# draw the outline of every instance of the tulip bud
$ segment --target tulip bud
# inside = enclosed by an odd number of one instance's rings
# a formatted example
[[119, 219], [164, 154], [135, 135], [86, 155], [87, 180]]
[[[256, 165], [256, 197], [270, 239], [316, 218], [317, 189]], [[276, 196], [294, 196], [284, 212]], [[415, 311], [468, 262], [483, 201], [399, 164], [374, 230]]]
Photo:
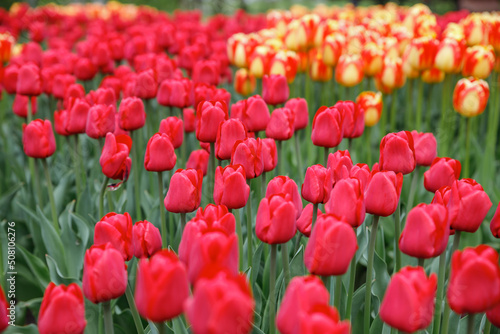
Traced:
[[[13, 104], [12, 109], [14, 113], [15, 114], [20, 117], [27, 118], [28, 114], [28, 110], [29, 108], [32, 115], [36, 114], [37, 110], [37, 97], [35, 96], [30, 97], [25, 95], [16, 94]], [[31, 104], [28, 109], [28, 103], [32, 103]]]
[[231, 118], [237, 118], [241, 120], [247, 129], [247, 130], [252, 132], [265, 130], [270, 119], [269, 109], [266, 103], [258, 94], [254, 96], [250, 97], [246, 100], [242, 100], [232, 105], [231, 110]]
[[114, 107], [110, 105], [108, 106], [102, 104], [98, 104], [93, 106], [88, 110], [88, 114], [86, 126], [86, 132], [89, 137], [96, 139], [104, 137], [110, 132], [114, 132], [115, 124], [115, 112]]
[[192, 151], [186, 163], [186, 168], [189, 169], [201, 170], [203, 174], [203, 176], [206, 176], [208, 170], [208, 166], [209, 160], [210, 155], [208, 151], [204, 149], [198, 149], [200, 150], [196, 150]]
[[306, 128], [309, 122], [309, 117], [307, 101], [302, 98], [292, 98], [285, 103], [285, 108], [291, 109], [295, 116], [294, 127], [294, 132], [301, 129]]
[[338, 101], [334, 106], [334, 108], [337, 108], [341, 114], [343, 131], [343, 138], [358, 138], [363, 134], [365, 125], [364, 114], [364, 110], [357, 104], [351, 101]]
[[402, 233], [399, 239], [399, 246], [402, 252], [410, 256], [421, 258], [430, 258], [438, 256], [445, 250], [448, 243], [450, 228], [447, 210], [445, 206], [438, 204], [426, 204], [422, 203], [411, 209], [408, 214], [406, 223]]
[[403, 131], [396, 133], [390, 133], [382, 138], [380, 146], [380, 157], [379, 162], [381, 170], [386, 170], [393, 171], [397, 173], [408, 174], [414, 170], [416, 166], [416, 158], [413, 137], [409, 131]]
[[118, 214], [111, 212], [106, 215], [95, 225], [94, 234], [94, 245], [98, 246], [109, 243], [122, 254], [123, 258], [127, 261], [131, 259], [133, 255], [132, 236], [132, 219], [128, 213], [122, 214]]
[[333, 71], [332, 67], [326, 64], [323, 59], [323, 55], [319, 49], [312, 49], [309, 53], [309, 75], [312, 80], [322, 82], [327, 82], [331, 80], [333, 76]]
[[313, 119], [311, 139], [314, 145], [324, 147], [335, 147], [339, 145], [343, 138], [343, 130], [342, 117], [340, 111], [335, 107], [329, 107], [323, 106], [318, 109]]
[[[288, 83], [285, 76], [281, 75], [273, 75], [267, 76], [267, 75], [263, 77], [263, 89], [262, 94], [264, 101], [268, 104], [272, 105], [276, 105], [284, 103], [288, 100], [289, 96], [289, 88]], [[250, 132], [252, 130], [249, 128]]]
[[245, 140], [247, 137], [247, 131], [243, 123], [238, 119], [229, 119], [219, 124], [215, 145], [215, 153], [217, 158], [221, 160], [227, 160], [231, 158], [231, 153], [233, 148], [235, 144], [238, 140]]
[[157, 84], [153, 69], [149, 69], [138, 73], [135, 80], [134, 91], [134, 95], [141, 99], [151, 99], [156, 97], [157, 93]]
[[122, 256], [123, 255], [109, 243], [98, 246], [95, 245], [86, 251], [84, 260], [82, 286], [85, 297], [95, 304], [112, 300], [119, 297], [124, 294], [128, 283], [126, 265]]
[[167, 211], [177, 213], [185, 213], [194, 211], [200, 204], [202, 191], [203, 174], [201, 170], [187, 169], [178, 169], [173, 175], [170, 181], [170, 185], [166, 196], [164, 202]]
[[160, 105], [181, 108], [187, 107], [190, 103], [190, 91], [192, 86], [190, 81], [185, 79], [179, 80], [171, 79], [167, 79], [162, 81], [158, 90], [157, 96], [157, 100]]
[[471, 46], [484, 43], [486, 38], [485, 39], [486, 29], [485, 24], [483, 20], [483, 17], [481, 13], [472, 13], [465, 17], [461, 23], [463, 27], [463, 29], [467, 44]]
[[140, 258], [145, 258], [150, 257], [157, 252], [162, 249], [162, 244], [161, 235], [159, 229], [149, 222], [145, 220], [143, 221], [139, 221], [135, 223], [132, 228], [132, 243], [133, 253], [135, 257]]
[[[138, 312], [145, 318], [155, 322], [163, 322], [174, 318], [180, 315], [183, 311], [183, 306], [189, 295], [189, 288], [185, 266], [178, 259], [174, 252], [169, 250], [162, 250], [154, 255], [149, 259], [141, 259], [138, 264], [137, 277], [134, 297]], [[164, 302], [168, 299], [168, 303]]]
[[42, 88], [40, 74], [40, 70], [38, 66], [32, 63], [27, 63], [19, 68], [17, 79], [17, 83], [16, 92], [18, 94], [30, 96], [39, 96], [42, 92]]
[[224, 205], [230, 209], [238, 209], [243, 207], [246, 205], [250, 191], [250, 187], [246, 182], [245, 171], [242, 165], [229, 165], [225, 167], [218, 166], [215, 171], [214, 198], [214, 202], [218, 205]]
[[353, 54], [351, 55], [345, 54], [340, 57], [338, 63], [335, 70], [335, 80], [340, 84], [347, 87], [352, 87], [358, 84], [362, 81], [363, 77], [363, 60], [359, 55]]
[[231, 156], [231, 165], [235, 165], [239, 164], [243, 166], [246, 173], [246, 178], [251, 179], [260, 176], [264, 170], [263, 147], [262, 140], [258, 138], [256, 139], [248, 138], [243, 141], [239, 140], [234, 144]]
[[500, 303], [500, 267], [498, 263], [499, 257], [497, 252], [489, 246], [485, 245], [480, 245], [475, 248], [466, 248], [462, 251], [458, 250], [453, 253], [451, 264], [451, 270], [447, 294], [447, 299], [451, 309], [458, 314], [471, 313], [480, 313], [484, 312]]
[[262, 199], [259, 206], [256, 219], [256, 225], [255, 229], [257, 237], [262, 241], [268, 244], [278, 244], [285, 243], [292, 239], [295, 234], [296, 230], [295, 222], [296, 218], [296, 210], [295, 205], [290, 195], [286, 194], [277, 194]]
[[383, 64], [384, 58], [384, 52], [382, 48], [377, 43], [373, 42], [369, 42], [364, 45], [361, 51], [361, 57], [363, 60], [363, 71], [366, 76], [374, 76], [381, 72]]
[[465, 47], [465, 41], [459, 41], [453, 38], [445, 38], [440, 42], [435, 58], [435, 67], [440, 70], [448, 74], [455, 73], [459, 71], [462, 65], [462, 60], [464, 55]]
[[329, 199], [332, 187], [332, 175], [331, 170], [324, 167], [318, 164], [307, 168], [305, 177], [301, 189], [301, 195], [305, 200], [315, 204], [326, 203]]
[[256, 88], [256, 80], [254, 75], [247, 70], [242, 68], [236, 71], [235, 75], [234, 88], [236, 92], [244, 96], [250, 95]]
[[416, 163], [419, 166], [430, 166], [436, 157], [437, 155], [437, 144], [436, 139], [432, 133], [420, 133], [415, 130], [414, 129], [411, 133], [413, 138], [414, 144]]
[[91, 61], [91, 60], [85, 57], [79, 57], [74, 65], [74, 74], [77, 79], [84, 81], [88, 81], [93, 79], [97, 73], [97, 68]]
[[304, 254], [304, 261], [307, 268], [311, 274], [324, 276], [339, 275], [343, 275], [347, 270], [351, 261], [358, 247], [355, 234], [351, 226], [345, 221], [332, 214], [325, 214], [318, 217], [315, 224]]
[[453, 105], [455, 110], [459, 113], [467, 117], [471, 117], [479, 115], [485, 110], [489, 96], [489, 87], [487, 82], [481, 79], [467, 78], [461, 78], [456, 85], [453, 94]]
[[112, 179], [127, 180], [130, 172], [132, 162], [129, 155], [132, 145], [132, 139], [126, 135], [115, 135], [109, 132], [108, 131], [99, 162], [101, 166], [103, 174]]
[[395, 212], [398, 204], [403, 183], [403, 173], [396, 173], [392, 171], [376, 171], [374, 170], [370, 181], [365, 190], [365, 200], [366, 212], [371, 214], [385, 217], [389, 216]]
[[294, 127], [295, 115], [290, 109], [286, 108], [277, 108], [272, 112], [270, 120], [266, 128], [266, 135], [268, 138], [272, 138], [276, 140], [286, 140], [290, 139], [293, 135], [294, 131]]
[[463, 61], [462, 76], [467, 77], [471, 76], [477, 79], [486, 79], [490, 74], [493, 69], [495, 61], [495, 56], [493, 48], [489, 44], [488, 46], [480, 45], [476, 45], [466, 49]]
[[[212, 333], [216, 332], [227, 333], [236, 333], [247, 334], [251, 331], [254, 314], [255, 304], [251, 292], [248, 281], [245, 275], [233, 275], [223, 271], [216, 273], [212, 271], [210, 276], [207, 274], [198, 280], [192, 295], [185, 304], [185, 311], [193, 333]], [[204, 318], [199, 316], [204, 313]], [[206, 308], [207, 302], [210, 307]]]
[[382, 107], [383, 103], [382, 98], [382, 94], [379, 92], [375, 93], [375, 92], [366, 91], [359, 94], [355, 102], [360, 106], [360, 108], [364, 110], [364, 114], [365, 126], [371, 127], [377, 124], [380, 119], [382, 112]]
[[46, 158], [50, 156], [55, 152], [56, 144], [51, 122], [48, 120], [35, 119], [27, 125], [23, 123], [23, 134], [22, 136], [23, 148], [26, 155], [33, 158]]
[[213, 102], [206, 101], [199, 104], [197, 109], [196, 116], [197, 121], [196, 130], [196, 137], [199, 141], [208, 142], [215, 142], [218, 128], [220, 123], [228, 119], [228, 114], [227, 107], [225, 103], [221, 101]]
[[390, 326], [405, 332], [414, 332], [427, 328], [432, 321], [434, 310], [434, 300], [436, 292], [437, 280], [437, 276], [433, 273], [428, 277], [422, 267], [412, 267], [408, 266], [403, 268], [393, 276], [388, 286], [383, 299], [380, 310], [380, 318]]
[[220, 78], [220, 67], [217, 61], [211, 60], [200, 60], [195, 63], [193, 68], [192, 77], [194, 82], [201, 82], [216, 86], [219, 84]]
[[364, 222], [366, 209], [365, 211], [364, 190], [361, 181], [355, 178], [345, 178], [347, 179], [342, 179], [336, 182], [331, 192], [329, 201], [325, 205], [325, 212], [329, 214], [333, 214], [339, 217], [343, 217], [343, 220], [355, 228], [359, 226]]
[[442, 158], [437, 157], [433, 161], [428, 171], [424, 172], [424, 187], [429, 191], [434, 193], [435, 192], [442, 187], [447, 186], [451, 186], [455, 181], [459, 179], [460, 174], [461, 170], [461, 165], [459, 161], [454, 159], [448, 158], [446, 157]]
[[[51, 281], [45, 290], [38, 317], [38, 330], [40, 334], [68, 333], [83, 334], [86, 326], [84, 300], [81, 288], [76, 283], [72, 283], [67, 286], [63, 284], [57, 286]], [[0, 327], [3, 330], [6, 327]]]
[[137, 130], [143, 127], [145, 123], [146, 118], [146, 114], [142, 100], [138, 98], [134, 97], [129, 97], [122, 100], [119, 108], [120, 122], [119, 124], [122, 129], [129, 131]]

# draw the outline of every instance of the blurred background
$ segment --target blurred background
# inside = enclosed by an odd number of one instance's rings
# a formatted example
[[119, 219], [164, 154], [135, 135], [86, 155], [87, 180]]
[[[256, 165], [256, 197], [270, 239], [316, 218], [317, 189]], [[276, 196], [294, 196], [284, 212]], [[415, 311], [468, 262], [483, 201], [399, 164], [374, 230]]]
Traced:
[[[383, 4], [387, 2], [382, 0], [356, 0], [352, 1], [332, 0], [307, 0], [309, 1], [299, 0], [126, 0], [118, 2], [140, 5], [147, 5], [169, 13], [176, 9], [201, 9], [205, 15], [211, 15], [219, 13], [230, 14], [240, 8], [244, 9], [252, 13], [265, 12], [272, 8], [284, 9], [289, 8], [295, 4], [301, 4], [309, 7], [313, 7], [320, 3], [324, 3], [330, 5], [337, 5], [341, 6], [347, 3], [351, 2], [357, 5], [364, 6], [379, 4]], [[500, 10], [500, 0], [425, 0], [421, 1], [405, 0], [391, 1], [403, 5], [412, 5], [418, 2], [422, 2], [428, 5], [436, 14], [442, 14], [448, 11], [463, 9], [467, 9], [471, 11], [496, 11]], [[32, 6], [39, 6], [51, 3], [56, 3], [62, 5], [77, 2], [83, 3], [88, 2], [104, 2], [104, 0], [98, 1], [81, 1], [59, 0], [54, 1], [46, 0], [29, 0], [28, 3]], [[0, 0], [0, 7], [8, 8], [16, 1], [12, 0]]]

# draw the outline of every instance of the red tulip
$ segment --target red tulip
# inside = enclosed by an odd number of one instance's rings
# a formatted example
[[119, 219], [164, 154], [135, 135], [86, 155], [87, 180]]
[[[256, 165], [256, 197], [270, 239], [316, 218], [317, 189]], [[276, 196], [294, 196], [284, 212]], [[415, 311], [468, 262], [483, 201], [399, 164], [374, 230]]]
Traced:
[[31, 122], [27, 125], [23, 123], [23, 137], [22, 135], [23, 148], [26, 155], [33, 158], [46, 158], [50, 156], [55, 152], [56, 146], [55, 138], [53, 133], [51, 121], [38, 119]]
[[487, 311], [486, 314], [488, 321], [490, 321], [495, 327], [500, 328], [500, 304], [498, 304], [498, 305]]
[[291, 109], [285, 108], [277, 108], [272, 112], [270, 120], [266, 128], [266, 135], [268, 138], [272, 138], [276, 140], [286, 140], [290, 139], [293, 135], [294, 131], [294, 126], [295, 116]]
[[3, 331], [8, 327], [10, 319], [9, 315], [10, 311], [9, 308], [8, 310], [9, 305], [8, 301], [7, 301], [2, 287], [0, 287], [0, 331]]
[[433, 161], [429, 169], [424, 174], [424, 186], [427, 190], [431, 192], [435, 192], [442, 187], [447, 186], [451, 186], [455, 181], [459, 179], [460, 174], [461, 170], [461, 163], [457, 160], [445, 157], [441, 158], [437, 157]]
[[320, 278], [316, 276], [310, 275], [312, 276], [295, 277], [291, 280], [287, 287], [279, 308], [276, 319], [276, 324], [280, 333], [285, 334], [291, 334], [296, 333], [300, 324], [300, 317], [302, 313], [308, 314], [310, 312], [319, 305], [328, 305], [329, 301], [329, 293], [323, 284]]
[[40, 74], [40, 70], [38, 66], [32, 63], [28, 63], [21, 66], [18, 73], [17, 80], [16, 93], [21, 95], [34, 96], [39, 96], [42, 92], [42, 88]]
[[106, 215], [95, 225], [94, 234], [94, 245], [104, 245], [109, 243], [122, 254], [124, 260], [130, 260], [133, 256], [132, 233], [132, 219], [128, 213], [122, 214], [118, 214], [111, 212]]
[[271, 138], [265, 138], [261, 140], [262, 146], [262, 152], [264, 168], [263, 172], [268, 172], [273, 170], [277, 167], [278, 159], [277, 148], [275, 140]]
[[45, 290], [38, 317], [38, 330], [40, 334], [83, 334], [86, 326], [84, 300], [81, 288], [76, 283], [72, 283], [67, 286], [63, 284], [57, 286], [51, 281]]
[[[302, 212], [301, 216], [297, 219], [296, 223], [297, 229], [305, 236], [310, 238], [312, 223], [313, 209], [313, 205], [314, 204], [310, 203], [305, 206], [305, 207]], [[319, 208], [317, 211], [317, 217], [318, 217], [323, 214]]]
[[230, 119], [220, 123], [217, 133], [215, 145], [215, 154], [218, 159], [223, 160], [227, 160], [231, 158], [231, 154], [235, 143], [239, 140], [244, 141], [247, 137], [247, 131], [243, 123], [238, 119]]
[[[142, 317], [155, 322], [163, 322], [174, 318], [180, 315], [183, 311], [183, 306], [189, 295], [189, 287], [186, 270], [173, 251], [167, 250], [162, 250], [154, 255], [149, 259], [141, 259], [138, 265], [137, 276], [134, 299], [139, 313]], [[168, 299], [168, 303], [164, 302]]]
[[137, 130], [143, 127], [145, 123], [146, 119], [146, 113], [144, 107], [143, 101], [141, 99], [134, 97], [129, 97], [122, 100], [120, 104], [119, 111], [120, 123], [119, 121], [120, 128], [129, 131]]
[[401, 331], [412, 333], [427, 328], [431, 323], [434, 311], [434, 300], [436, 292], [437, 278], [436, 274], [432, 274], [428, 277], [422, 267], [412, 267], [408, 266], [403, 268], [393, 276], [386, 290], [380, 309], [380, 318], [390, 326]]
[[161, 82], [157, 95], [157, 100], [160, 105], [166, 106], [170, 106], [180, 108], [184, 108], [190, 105], [190, 92], [192, 84], [189, 80], [185, 79], [178, 80], [172, 79], [167, 79]]
[[364, 190], [362, 186], [362, 182], [355, 178], [345, 178], [336, 182], [331, 192], [329, 201], [325, 205], [325, 212], [333, 214], [339, 217], [343, 217], [343, 219], [353, 227], [358, 227], [364, 222], [366, 210], [365, 209]]
[[203, 176], [206, 176], [208, 170], [208, 166], [209, 160], [210, 155], [208, 151], [204, 149], [198, 149], [200, 150], [196, 150], [192, 151], [186, 163], [186, 168], [191, 169], [200, 170], [203, 172]]
[[374, 170], [370, 181], [365, 190], [365, 200], [366, 212], [372, 214], [386, 217], [394, 213], [396, 210], [399, 200], [403, 183], [403, 175], [400, 173], [396, 173], [392, 171], [376, 171]]
[[296, 131], [301, 129], [306, 128], [309, 123], [308, 105], [306, 100], [302, 98], [292, 98], [286, 102], [285, 107], [291, 110], [295, 115], [294, 130]]
[[196, 119], [194, 109], [190, 108], [184, 108], [183, 111], [184, 131], [187, 133], [196, 131], [195, 130], [195, 121]]
[[132, 162], [129, 155], [132, 145], [132, 139], [126, 135], [115, 135], [109, 132], [108, 131], [99, 162], [101, 166], [103, 174], [112, 179], [127, 180], [130, 172]]
[[149, 222], [145, 220], [143, 221], [139, 221], [135, 223], [132, 228], [132, 241], [133, 253], [135, 257], [140, 258], [150, 257], [162, 248], [162, 244], [161, 235], [159, 229]]
[[66, 91], [68, 87], [76, 82], [76, 80], [75, 76], [68, 74], [58, 74], [54, 77], [53, 81], [52, 94], [58, 99], [63, 99], [65, 95]]
[[85, 297], [95, 304], [112, 300], [119, 297], [124, 294], [128, 283], [126, 265], [122, 256], [114, 247], [109, 243], [98, 246], [95, 245], [86, 251], [84, 260], [82, 286]]
[[265, 75], [262, 80], [263, 86], [262, 94], [264, 101], [268, 104], [272, 105], [276, 105], [284, 103], [288, 100], [289, 96], [289, 88], [287, 80], [285, 76], [281, 75], [271, 75], [269, 76]]
[[175, 166], [177, 159], [170, 137], [164, 133], [155, 133], [149, 140], [147, 144], [146, 151], [144, 159], [144, 166], [147, 171], [160, 172], [170, 170], [172, 170]]
[[214, 202], [218, 205], [224, 205], [230, 209], [238, 209], [243, 207], [246, 205], [250, 192], [250, 188], [246, 181], [245, 171], [242, 165], [229, 165], [225, 167], [218, 166], [215, 171], [214, 198]]
[[302, 314], [300, 318], [300, 329], [297, 329], [296, 334], [334, 333], [345, 334], [351, 333], [351, 329], [349, 321], [341, 321], [339, 313], [336, 308], [328, 305], [319, 305], [311, 310], [311, 312], [307, 314]]
[[325, 168], [321, 165], [317, 164], [307, 168], [305, 177], [301, 189], [301, 195], [305, 200], [315, 204], [321, 203], [325, 203], [329, 200], [332, 187], [332, 174], [330, 169]]
[[263, 149], [261, 139], [248, 138], [242, 141], [238, 140], [234, 145], [231, 157], [231, 165], [235, 165], [239, 164], [243, 166], [246, 173], [246, 178], [251, 179], [260, 176], [264, 170]]
[[171, 116], [164, 119], [160, 122], [159, 132], [167, 135], [170, 139], [174, 148], [177, 149], [182, 145], [184, 137], [183, 125], [183, 121], [177, 117]]
[[74, 65], [74, 74], [77, 79], [84, 81], [88, 81], [93, 79], [97, 73], [97, 69], [91, 61], [90, 59], [83, 57], [79, 57], [76, 61]]
[[317, 110], [313, 120], [311, 138], [314, 145], [324, 147], [335, 147], [339, 145], [343, 138], [343, 127], [341, 114], [337, 108], [333, 107], [329, 108], [324, 106]]
[[399, 246], [402, 252], [408, 255], [419, 258], [431, 258], [440, 255], [446, 248], [449, 239], [450, 229], [447, 210], [445, 206], [438, 204], [426, 204], [422, 203], [410, 210], [408, 214], [406, 224], [399, 239]]
[[137, 74], [135, 81], [134, 91], [134, 95], [141, 99], [151, 99], [156, 97], [157, 93], [157, 84], [154, 72], [152, 69], [147, 69]]
[[342, 151], [339, 150], [334, 153], [331, 153], [328, 155], [327, 166], [332, 172], [333, 180], [334, 183], [342, 179], [349, 177], [350, 170], [351, 170], [353, 165], [350, 154], [348, 150]]
[[286, 176], [277, 176], [268, 182], [266, 193], [265, 197], [269, 198], [273, 195], [278, 194], [282, 194], [289, 195], [291, 199], [295, 206], [296, 212], [297, 212], [296, 217], [298, 219], [302, 212], [302, 200], [298, 191], [298, 187], [294, 180]]
[[86, 132], [86, 128], [88, 116], [89, 109], [90, 107], [86, 100], [82, 98], [77, 98], [75, 99], [71, 98], [71, 102], [68, 105], [66, 119], [64, 123], [65, 130], [70, 134], [77, 134]]
[[[37, 97], [35, 96], [30, 97], [28, 96], [16, 94], [13, 104], [12, 109], [14, 113], [15, 114], [20, 117], [26, 118], [28, 115], [28, 106], [30, 110], [32, 115], [36, 114], [37, 110]], [[29, 106], [28, 104], [30, 101], [31, 105]]]
[[12, 63], [13, 64], [10, 64], [4, 68], [3, 79], [3, 86], [7, 93], [12, 94], [16, 94], [17, 85], [19, 70], [20, 66], [16, 64]]
[[379, 162], [381, 170], [386, 170], [393, 171], [397, 173], [407, 174], [412, 172], [416, 166], [416, 160], [413, 136], [409, 131], [403, 131], [396, 133], [390, 133], [382, 138], [380, 146], [380, 157]]
[[360, 105], [357, 104], [352, 101], [339, 101], [333, 106], [339, 111], [341, 115], [343, 132], [343, 137], [348, 138], [358, 138], [363, 134], [365, 126], [365, 120], [364, 109], [362, 109]]
[[197, 121], [196, 130], [196, 137], [199, 141], [208, 142], [212, 142], [212, 143], [216, 141], [217, 131], [220, 123], [228, 119], [227, 107], [224, 101], [220, 101], [212, 102], [206, 101], [199, 104], [197, 109], [196, 116]]
[[492, 308], [500, 303], [500, 267], [498, 263], [499, 258], [497, 252], [489, 246], [484, 245], [480, 245], [475, 248], [466, 248], [462, 251], [457, 251], [453, 254], [451, 262], [451, 270], [448, 288], [447, 297], [448, 302], [452, 310], [458, 314], [471, 313], [482, 313]]
[[417, 166], [430, 166], [436, 157], [437, 155], [437, 144], [436, 139], [431, 132], [427, 133], [420, 133], [415, 130], [414, 129], [411, 133], [413, 138], [416, 162]]
[[296, 230], [295, 222], [296, 218], [296, 210], [295, 205], [290, 195], [286, 194], [277, 194], [262, 199], [259, 206], [257, 214], [255, 231], [258, 238], [262, 241], [268, 244], [278, 244], [285, 243], [292, 239], [295, 234]]
[[368, 184], [371, 179], [371, 173], [368, 165], [366, 164], [359, 163], [355, 165], [350, 169], [349, 177], [358, 179], [360, 182], [361, 188], [365, 191]]
[[89, 137], [96, 139], [106, 137], [108, 132], [114, 132], [115, 126], [115, 111], [114, 106], [107, 106], [102, 104], [98, 104], [91, 107], [88, 112], [88, 116], [86, 126], [86, 132]]
[[195, 63], [193, 68], [192, 77], [194, 82], [200, 82], [216, 86], [219, 84], [220, 78], [220, 66], [216, 61], [212, 60], [200, 60]]
[[233, 333], [246, 334], [251, 331], [254, 314], [255, 303], [253, 299], [249, 285], [245, 275], [232, 275], [222, 271], [199, 279], [194, 289], [193, 296], [185, 303], [185, 311], [188, 319], [191, 324], [191, 328], [194, 334], [211, 333]]
[[265, 130], [270, 119], [269, 109], [266, 103], [259, 95], [255, 95], [245, 100], [242, 100], [232, 105], [231, 110], [231, 118], [237, 118], [241, 120], [246, 127], [248, 131], [254, 132], [261, 131]]
[[170, 186], [164, 201], [164, 204], [168, 212], [183, 213], [192, 212], [200, 205], [202, 190], [203, 175], [201, 170], [187, 169], [178, 169], [173, 175], [170, 181]]
[[490, 230], [494, 237], [496, 238], [500, 238], [500, 202], [499, 205], [498, 205], [494, 215], [490, 223]]

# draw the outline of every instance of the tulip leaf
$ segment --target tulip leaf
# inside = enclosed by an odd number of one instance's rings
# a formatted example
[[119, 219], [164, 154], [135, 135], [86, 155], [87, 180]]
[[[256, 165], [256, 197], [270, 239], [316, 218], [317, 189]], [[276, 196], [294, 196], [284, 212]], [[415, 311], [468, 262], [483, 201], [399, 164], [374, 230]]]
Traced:
[[20, 245], [17, 245], [18, 252], [22, 255], [25, 260], [28, 267], [29, 268], [39, 284], [42, 292], [44, 291], [46, 287], [50, 282], [50, 277], [49, 272], [47, 267], [42, 260], [35, 256]]
[[91, 212], [95, 212], [95, 208], [93, 208], [92, 203], [93, 203], [90, 191], [88, 184], [85, 184], [85, 187], [83, 191], [80, 195], [79, 199], [76, 206], [76, 212], [80, 214], [84, 215]]
[[50, 275], [51, 281], [57, 284], [65, 284], [67, 285], [74, 282], [79, 282], [79, 278], [73, 277], [68, 277], [63, 274], [62, 274], [57, 261], [49, 255], [46, 255], [46, 260]]
[[260, 271], [261, 259], [264, 246], [265, 248], [264, 243], [260, 243], [253, 255], [252, 266], [252, 268], [250, 276], [250, 283], [252, 287], [255, 284], [257, 277]]
[[47, 253], [41, 231], [41, 224], [38, 223], [39, 218], [36, 213], [24, 205], [19, 202], [15, 202], [17, 206], [28, 215], [29, 219], [26, 219], [26, 224], [31, 233], [31, 237], [35, 246], [35, 251], [39, 252], [38, 253], [40, 257]]
[[[356, 258], [356, 263], [366, 266], [367, 262], [366, 254], [366, 250], [368, 245], [368, 232], [367, 234], [368, 227], [365, 225], [361, 225], [357, 230], [357, 237], [358, 249], [355, 254]], [[367, 219], [365, 219], [365, 222], [367, 222]]]
[[24, 185], [24, 184], [20, 182], [15, 185], [6, 191], [0, 198], [0, 211], [2, 214], [0, 215], [0, 219], [4, 219], [4, 218], [8, 219], [10, 217], [3, 217], [4, 213], [5, 213], [9, 212], [9, 208], [11, 205], [12, 201], [17, 193]]
[[174, 334], [188, 334], [187, 328], [186, 327], [184, 323], [180, 317], [177, 317], [172, 320]]
[[387, 265], [379, 255], [376, 251], [375, 254], [374, 259], [375, 279], [372, 291], [374, 295], [378, 297], [379, 300], [382, 300], [385, 293], [385, 289], [386, 289], [390, 279], [390, 276], [387, 270]]
[[255, 334], [266, 334], [254, 324], [251, 325], [253, 326], [252, 333]]
[[[69, 189], [70, 189], [69, 184], [69, 177], [72, 175], [73, 171], [66, 173], [64, 176], [56, 178], [52, 178], [52, 180], [58, 180], [58, 182], [57, 186], [53, 185], [55, 186], [53, 193], [57, 212], [61, 212], [62, 209], [66, 198], [68, 197]], [[49, 166], [50, 170], [54, 169]]]
[[302, 276], [306, 274], [306, 270], [305, 268], [303, 256], [304, 256], [304, 248], [302, 244], [294, 255], [290, 263], [290, 274], [292, 278], [296, 276]]
[[39, 334], [38, 329], [36, 325], [32, 324], [31, 324], [27, 326], [8, 326], [7, 329], [1, 334]]
[[61, 238], [66, 254], [68, 275], [78, 278], [83, 267], [83, 257], [87, 244], [89, 232], [85, 225], [75, 219], [75, 224], [77, 228], [77, 233], [73, 229], [71, 215], [70, 215], [73, 210], [76, 201], [72, 201], [67, 206], [64, 211], [60, 216], [61, 232]]
[[391, 332], [391, 327], [387, 325], [381, 320], [379, 316], [377, 316], [371, 324], [369, 333], [372, 334], [390, 334]]
[[84, 298], [85, 308], [85, 316], [87, 323], [85, 330], [85, 334], [92, 334], [99, 333], [99, 325], [103, 320], [101, 312], [100, 313], [101, 304], [95, 304], [88, 300], [89, 299]]

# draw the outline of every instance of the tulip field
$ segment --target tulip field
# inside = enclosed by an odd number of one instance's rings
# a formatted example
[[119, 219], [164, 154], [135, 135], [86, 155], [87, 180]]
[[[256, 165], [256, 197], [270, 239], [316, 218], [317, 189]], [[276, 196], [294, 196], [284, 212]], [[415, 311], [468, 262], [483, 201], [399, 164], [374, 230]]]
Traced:
[[22, 2], [0, 10], [0, 333], [17, 334], [249, 334], [367, 334], [412, 333], [445, 334], [500, 333], [500, 192], [499, 165], [500, 79], [500, 12], [453, 11], [439, 16], [422, 3], [404, 7], [393, 3], [364, 7], [319, 5], [311, 9], [300, 5], [259, 14], [238, 10], [231, 14], [204, 15], [199, 9], [170, 12], [112, 1], [105, 4], [46, 5], [33, 8]]

